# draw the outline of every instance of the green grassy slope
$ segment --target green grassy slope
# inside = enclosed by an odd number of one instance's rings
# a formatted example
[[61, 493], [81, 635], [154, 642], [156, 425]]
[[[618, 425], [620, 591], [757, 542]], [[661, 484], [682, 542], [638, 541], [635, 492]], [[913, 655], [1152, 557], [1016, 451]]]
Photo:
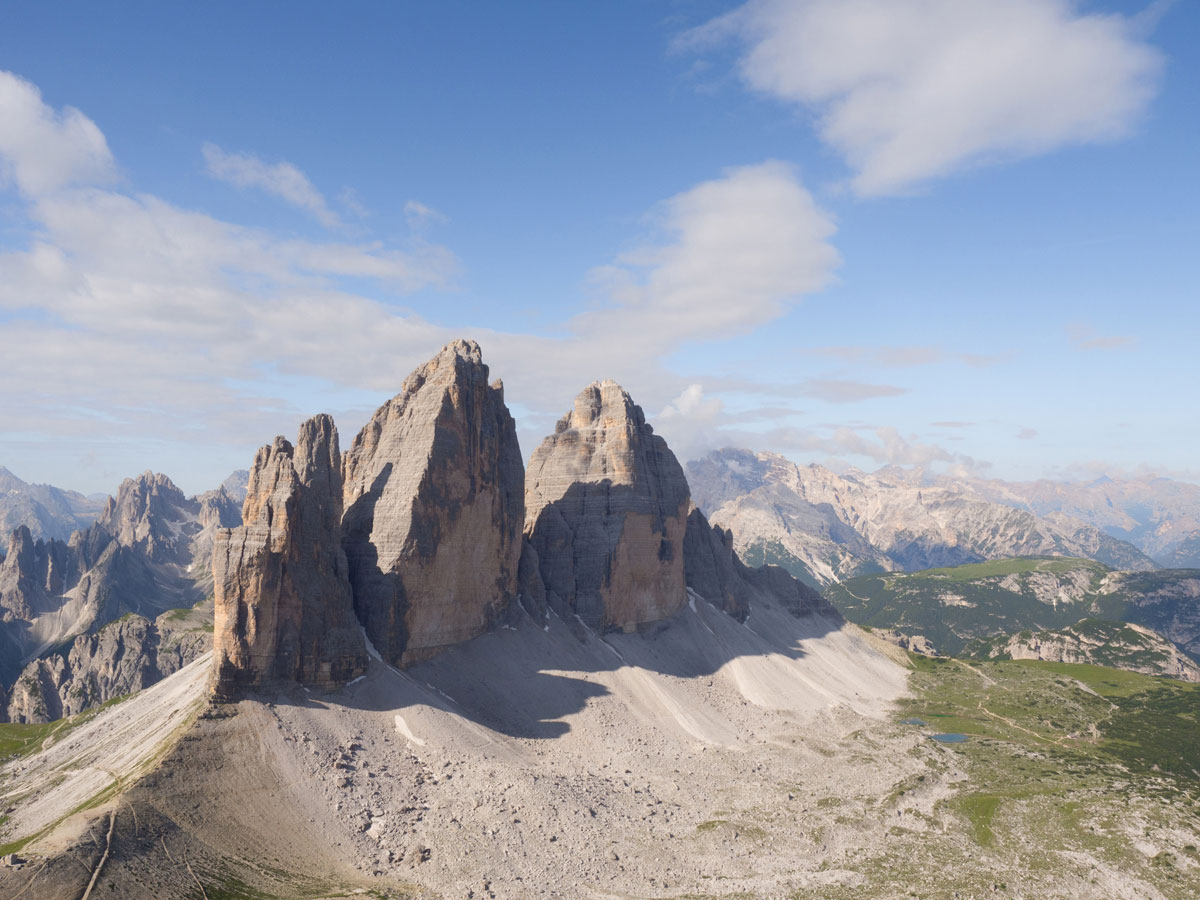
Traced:
[[[852, 622], [872, 627], [890, 628], [927, 637], [941, 654], [958, 655], [972, 642], [1025, 631], [1057, 630], [1086, 619], [1133, 622], [1170, 635], [1182, 619], [1200, 620], [1200, 604], [1179, 586], [1200, 577], [1196, 570], [1161, 570], [1152, 572], [1118, 573], [1092, 560], [1052, 557], [1031, 557], [999, 560], [920, 572], [879, 574], [855, 577], [827, 588], [824, 596]], [[1196, 658], [1196, 649], [1184, 644], [1182, 648]]]

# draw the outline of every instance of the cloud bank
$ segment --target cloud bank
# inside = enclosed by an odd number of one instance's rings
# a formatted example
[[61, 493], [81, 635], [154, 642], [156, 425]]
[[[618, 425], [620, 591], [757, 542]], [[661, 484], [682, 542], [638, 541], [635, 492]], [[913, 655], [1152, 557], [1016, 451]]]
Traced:
[[853, 169], [852, 188], [861, 196], [894, 194], [967, 167], [1043, 154], [1069, 145], [1117, 139], [1131, 132], [1154, 95], [1164, 60], [1143, 38], [1141, 21], [1113, 14], [1085, 14], [1069, 0], [754, 0], [684, 36], [682, 44], [694, 47], [735, 40], [740, 49], [738, 72], [748, 87], [813, 114], [822, 139], [838, 151]]

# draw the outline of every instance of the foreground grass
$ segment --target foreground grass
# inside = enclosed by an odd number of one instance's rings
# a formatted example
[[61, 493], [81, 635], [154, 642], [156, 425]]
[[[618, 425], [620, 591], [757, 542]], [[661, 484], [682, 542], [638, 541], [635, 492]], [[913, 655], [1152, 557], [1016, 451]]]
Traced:
[[[922, 785], [902, 783], [869, 814], [892, 822], [886, 847], [868, 846], [846, 854], [836, 883], [794, 890], [793, 900], [864, 900], [887, 897], [1137, 897], [1194, 900], [1200, 891], [1200, 686], [1094, 666], [1024, 661], [978, 662], [913, 656], [910, 698], [902, 702], [894, 720], [920, 741], [913, 752], [924, 755], [932, 777], [950, 789], [932, 805], [904, 804]], [[927, 738], [936, 732], [961, 732], [969, 737], [963, 744], [939, 745]], [[903, 719], [920, 719], [925, 725], [903, 724]]]

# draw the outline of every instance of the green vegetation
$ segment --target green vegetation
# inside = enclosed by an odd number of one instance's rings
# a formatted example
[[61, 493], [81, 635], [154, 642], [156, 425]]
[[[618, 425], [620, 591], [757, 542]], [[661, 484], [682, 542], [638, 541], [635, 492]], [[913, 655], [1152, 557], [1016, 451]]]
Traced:
[[790, 552], [778, 541], [765, 542], [761, 541], [748, 547], [739, 555], [745, 565], [752, 567], [758, 567], [769, 564], [781, 567], [794, 577], [815, 589], [820, 590], [820, 585], [804, 562]]
[[1081, 570], [1089, 571], [1101, 577], [1111, 571], [1107, 566], [1092, 560], [1066, 557], [1017, 557], [962, 565], [954, 567], [930, 569], [912, 573], [902, 577], [917, 579], [932, 578], [955, 582], [973, 581], [981, 578], [1000, 577], [1041, 572], [1059, 575], [1068, 574]]
[[87, 722], [100, 712], [124, 700], [125, 696], [115, 698], [75, 716], [47, 723], [0, 723], [0, 759], [31, 754], [64, 737], [74, 729]]
[[[1084, 627], [1099, 631], [1113, 622], [1132, 622], [1160, 632], [1170, 631], [1180, 604], [1190, 602], [1182, 583], [1200, 576], [1196, 570], [1163, 570], [1141, 573], [1117, 573], [1093, 560], [1052, 557], [1029, 557], [1005, 559], [916, 572], [859, 576], [828, 587], [823, 595], [853, 623], [876, 628], [890, 628], [929, 639], [939, 653], [951, 655], [987, 655], [983, 642], [1024, 631], [1056, 631], [1089, 618], [1095, 622]], [[1134, 644], [1124, 658], [1118, 653], [1096, 660], [1103, 664], [1149, 666], [1166, 659], [1141, 636], [1129, 629], [1126, 633], [1111, 632], [1113, 640]]]
[[15, 755], [22, 756], [37, 751], [44, 744], [47, 737], [55, 730], [56, 723], [39, 724], [7, 723], [0, 724], [0, 759]]
[[[944, 898], [994, 896], [1161, 896], [1174, 900], [1189, 900], [1200, 895], [1200, 754], [1200, 686], [1095, 666], [1023, 661], [967, 661], [912, 656], [911, 694], [895, 713], [896, 724], [920, 739], [945, 730], [969, 734], [967, 743], [943, 745], [923, 739], [912, 752], [928, 764], [930, 776], [908, 777], [879, 801], [876, 815], [892, 824], [886, 847], [870, 846], [849, 853], [842, 865], [854, 875], [838, 883], [795, 889], [792, 900], [862, 900], [898, 897]], [[1100, 874], [1106, 871], [1128, 879], [1121, 893]], [[903, 724], [914, 717], [928, 725]], [[941, 784], [940, 797], [928, 792]]]

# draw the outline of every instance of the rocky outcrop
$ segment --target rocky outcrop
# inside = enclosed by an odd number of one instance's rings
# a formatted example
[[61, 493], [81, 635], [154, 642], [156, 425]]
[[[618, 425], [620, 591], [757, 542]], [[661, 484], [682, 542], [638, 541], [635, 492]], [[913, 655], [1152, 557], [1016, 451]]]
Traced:
[[319, 415], [302, 424], [295, 448], [281, 436], [257, 452], [251, 472], [241, 528], [218, 532], [213, 552], [214, 600], [214, 692], [221, 699], [233, 699], [248, 689], [292, 682], [324, 687], [347, 682], [367, 669], [367, 651], [354, 615], [346, 558], [341, 543], [342, 486], [340, 454], [336, 429], [330, 416]]
[[192, 606], [205, 597], [212, 537], [219, 525], [236, 525], [241, 518], [228, 495], [220, 490], [189, 499], [164, 475], [147, 472], [138, 478], [124, 480], [116, 496], [109, 499], [97, 521], [85, 530], [75, 532], [69, 541], [35, 541], [28, 529], [19, 528], [13, 533], [5, 559], [0, 568], [0, 682], [9, 683], [29, 661], [72, 641], [77, 635], [90, 634], [128, 613], [151, 617], [169, 609]]
[[526, 532], [536, 553], [548, 602], [565, 617], [576, 616], [592, 628], [629, 630], [674, 615], [686, 601], [683, 548], [690, 498], [682, 468], [662, 438], [654, 434], [640, 409], [617, 383], [608, 381], [592, 384], [577, 396], [573, 407], [531, 457], [526, 477]]
[[187, 542], [181, 539], [186, 531], [196, 531], [197, 502], [186, 497], [167, 476], [147, 471], [136, 479], [126, 479], [121, 485], [116, 496], [110, 498], [96, 523], [120, 545], [140, 551], [146, 558], [156, 562], [187, 563]]
[[386, 660], [405, 666], [485, 631], [517, 596], [523, 510], [523, 473], [514, 422], [505, 404], [501, 383], [488, 384], [489, 372], [474, 341], [455, 341], [407, 378], [400, 393], [382, 406], [360, 432], [344, 459], [345, 489], [344, 540], [357, 614], [373, 644]]
[[981, 658], [1024, 659], [1109, 666], [1150, 675], [1161, 675], [1193, 682], [1200, 682], [1200, 665], [1185, 655], [1171, 642], [1152, 630], [1133, 624], [1093, 619], [1086, 619], [1057, 631], [1024, 631], [1014, 635], [994, 639], [968, 648], [970, 654]]
[[734, 551], [732, 534], [726, 530], [710, 524], [698, 508], [693, 507], [688, 517], [684, 545], [685, 576], [688, 588], [740, 621], [746, 621], [755, 600], [769, 595], [796, 616], [805, 616], [819, 613], [835, 619], [841, 618], [820, 594], [779, 567], [768, 565], [753, 568], [745, 565]]
[[192, 610], [176, 610], [152, 620], [131, 614], [104, 627], [94, 634], [77, 636], [68, 651], [31, 662], [22, 670], [3, 709], [8, 722], [45, 722], [76, 714], [115, 698], [145, 688], [178, 670], [206, 652], [211, 646], [211, 634], [191, 620]]

